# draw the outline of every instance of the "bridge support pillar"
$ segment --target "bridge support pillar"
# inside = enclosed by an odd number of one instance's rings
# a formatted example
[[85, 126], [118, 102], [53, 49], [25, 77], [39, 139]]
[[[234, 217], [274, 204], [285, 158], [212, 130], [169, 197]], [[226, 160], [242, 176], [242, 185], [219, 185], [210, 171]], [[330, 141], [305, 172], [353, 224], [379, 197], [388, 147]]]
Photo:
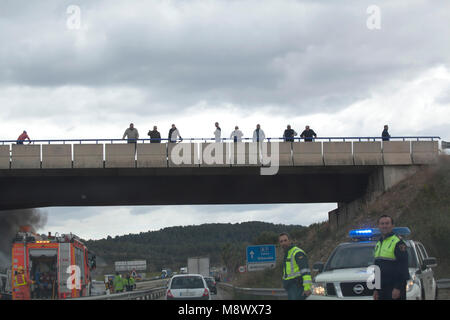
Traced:
[[420, 166], [381, 166], [374, 171], [369, 178], [368, 186], [363, 196], [350, 202], [346, 202], [338, 203], [338, 208], [329, 212], [329, 223], [332, 229], [336, 230], [345, 226], [354, 219], [355, 216], [360, 213], [365, 211], [371, 203], [377, 199], [377, 198], [400, 182], [413, 175], [419, 170]]

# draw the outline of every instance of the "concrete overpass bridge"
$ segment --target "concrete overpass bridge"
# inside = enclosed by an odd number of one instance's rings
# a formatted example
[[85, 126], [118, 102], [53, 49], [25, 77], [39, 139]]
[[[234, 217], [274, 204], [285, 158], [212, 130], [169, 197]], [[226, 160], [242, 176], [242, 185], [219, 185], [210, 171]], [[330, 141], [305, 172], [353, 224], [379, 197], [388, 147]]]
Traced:
[[[250, 204], [273, 203], [310, 203], [333, 202], [339, 203], [341, 208], [356, 201], [372, 199], [416, 171], [419, 166], [436, 163], [439, 151], [438, 137], [403, 137], [397, 141], [380, 141], [378, 137], [362, 138], [322, 138], [323, 141], [306, 142], [302, 141], [288, 142], [271, 141], [258, 144], [253, 142], [223, 143], [198, 142], [192, 138], [189, 143], [150, 143], [148, 139], [126, 144], [123, 140], [85, 140], [35, 141], [31, 144], [20, 145], [7, 141], [0, 145], [0, 210], [54, 206], [160, 205], [189, 204]], [[338, 211], [330, 215], [330, 221], [340, 215]]]

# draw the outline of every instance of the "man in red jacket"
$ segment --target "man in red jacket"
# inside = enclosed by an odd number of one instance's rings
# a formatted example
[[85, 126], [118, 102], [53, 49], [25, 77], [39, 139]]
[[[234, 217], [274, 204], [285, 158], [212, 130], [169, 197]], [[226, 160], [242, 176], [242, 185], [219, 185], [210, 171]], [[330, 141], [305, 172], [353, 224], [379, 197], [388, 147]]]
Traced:
[[31, 142], [31, 140], [27, 134], [28, 133], [24, 130], [22, 134], [17, 138], [17, 144], [23, 144], [23, 143], [27, 138], [29, 141], [29, 145]]

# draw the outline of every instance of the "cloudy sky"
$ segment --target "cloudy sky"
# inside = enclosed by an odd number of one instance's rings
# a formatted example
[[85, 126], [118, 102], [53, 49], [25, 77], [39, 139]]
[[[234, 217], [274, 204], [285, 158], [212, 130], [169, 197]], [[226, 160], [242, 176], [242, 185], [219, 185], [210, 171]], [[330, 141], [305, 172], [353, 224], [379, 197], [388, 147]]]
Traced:
[[[32, 139], [120, 138], [131, 121], [143, 137], [154, 124], [166, 135], [172, 123], [176, 123], [183, 137], [213, 137], [214, 121], [219, 121], [226, 136], [238, 125], [246, 137], [250, 136], [256, 124], [260, 123], [268, 137], [279, 137], [289, 122], [298, 133], [307, 123], [321, 136], [379, 136], [384, 124], [389, 124], [391, 136], [435, 135], [450, 141], [450, 2], [446, 0], [369, 0], [332, 1], [294, 0], [150, 0], [146, 1], [62, 0], [46, 1], [0, 0], [0, 140], [13, 140], [25, 129]], [[304, 205], [199, 206], [67, 208], [46, 208], [48, 223], [42, 231], [74, 232], [86, 238], [97, 238], [157, 229], [174, 225], [189, 225], [210, 222], [236, 222], [253, 220], [304, 225], [325, 220], [336, 204]]]

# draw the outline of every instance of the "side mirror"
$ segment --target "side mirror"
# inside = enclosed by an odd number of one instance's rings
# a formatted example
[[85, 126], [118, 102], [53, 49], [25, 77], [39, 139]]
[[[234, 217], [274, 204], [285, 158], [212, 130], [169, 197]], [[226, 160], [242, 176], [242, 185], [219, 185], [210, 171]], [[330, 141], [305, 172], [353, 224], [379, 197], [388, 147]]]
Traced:
[[323, 271], [324, 267], [324, 263], [322, 262], [316, 262], [313, 266], [313, 271], [315, 271], [319, 273]]
[[423, 265], [427, 268], [437, 267], [437, 263], [436, 258], [433, 257], [429, 257], [423, 260]]

